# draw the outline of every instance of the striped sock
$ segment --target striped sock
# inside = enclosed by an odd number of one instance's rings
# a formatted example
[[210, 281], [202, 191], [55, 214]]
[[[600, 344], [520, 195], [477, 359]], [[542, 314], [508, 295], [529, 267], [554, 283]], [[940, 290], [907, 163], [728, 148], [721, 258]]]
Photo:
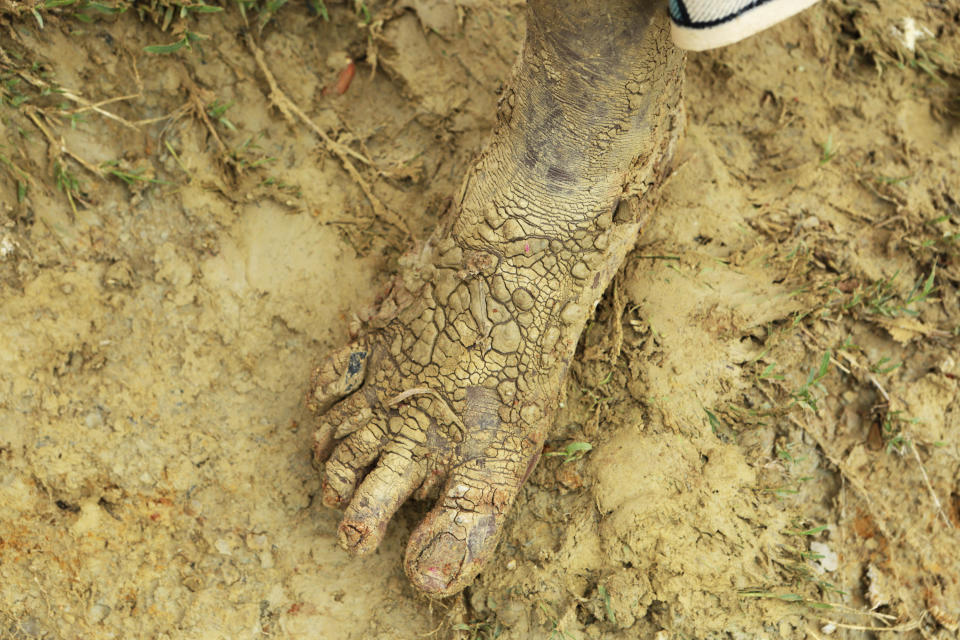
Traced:
[[789, 17], [814, 4], [818, 0], [670, 0], [669, 9], [672, 20], [672, 38], [678, 47], [689, 50], [698, 51], [724, 46], [741, 40], [767, 28]]

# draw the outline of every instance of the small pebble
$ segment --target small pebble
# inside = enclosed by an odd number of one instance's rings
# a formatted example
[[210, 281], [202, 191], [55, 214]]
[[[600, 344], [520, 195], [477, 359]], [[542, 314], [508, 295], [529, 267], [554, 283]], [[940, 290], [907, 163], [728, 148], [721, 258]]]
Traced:
[[103, 621], [109, 614], [111, 610], [110, 606], [98, 603], [90, 606], [87, 617], [89, 623], [93, 624], [97, 624]]

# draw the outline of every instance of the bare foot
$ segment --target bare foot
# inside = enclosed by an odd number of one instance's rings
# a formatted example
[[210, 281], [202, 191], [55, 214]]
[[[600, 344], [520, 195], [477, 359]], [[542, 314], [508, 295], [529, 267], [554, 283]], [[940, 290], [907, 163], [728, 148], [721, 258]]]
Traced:
[[404, 568], [414, 585], [433, 596], [447, 596], [467, 587], [494, 551], [508, 509], [538, 459], [559, 401], [561, 385], [585, 322], [634, 241], [648, 203], [644, 192], [660, 180], [679, 131], [683, 55], [669, 44], [665, 15], [657, 3], [645, 8], [634, 0], [531, 0], [524, 54], [512, 87], [501, 102], [498, 127], [489, 146], [470, 169], [448, 225], [425, 248], [394, 297], [408, 302], [386, 325], [337, 352], [315, 370], [308, 404], [319, 417], [315, 448], [317, 462], [323, 463], [323, 503], [346, 509], [338, 530], [341, 546], [358, 556], [376, 549], [394, 512], [411, 496], [423, 498], [440, 489], [443, 497], [409, 538]]

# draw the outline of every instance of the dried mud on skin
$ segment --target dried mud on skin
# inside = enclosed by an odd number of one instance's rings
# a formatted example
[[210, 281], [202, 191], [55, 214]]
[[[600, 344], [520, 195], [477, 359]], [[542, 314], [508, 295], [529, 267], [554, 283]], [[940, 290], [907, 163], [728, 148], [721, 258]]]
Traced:
[[[315, 135], [272, 109], [235, 9], [173, 22], [210, 37], [193, 50], [153, 56], [143, 49], [179, 38], [129, 13], [85, 23], [53, 11], [2, 18], [0, 152], [0, 637], [219, 637], [466, 638], [867, 637], [869, 627], [892, 627], [899, 637], [951, 637], [960, 607], [960, 471], [959, 161], [958, 5], [911, 2], [886, 8], [832, 1], [744, 44], [688, 59], [688, 135], [656, 216], [586, 330], [548, 454], [580, 441], [593, 445], [584, 455], [546, 455], [518, 499], [494, 563], [462, 597], [432, 603], [412, 592], [399, 565], [407, 535], [429, 505], [402, 508], [377, 555], [351, 560], [335, 545], [337, 514], [320, 508], [303, 397], [311, 364], [342, 341], [386, 287], [410, 241], [373, 211], [363, 191]], [[378, 199], [424, 239], [492, 124], [497, 88], [508, 76], [523, 31], [522, 6], [506, 3], [370, 3], [371, 25], [347, 7], [329, 3], [330, 23], [298, 6], [285, 6], [256, 38], [281, 88], [332, 138], [375, 165], [356, 164]], [[160, 118], [131, 128], [28, 80], [72, 90], [90, 103], [133, 95], [99, 107], [131, 123]], [[348, 56], [365, 59], [344, 96], [329, 95]]]

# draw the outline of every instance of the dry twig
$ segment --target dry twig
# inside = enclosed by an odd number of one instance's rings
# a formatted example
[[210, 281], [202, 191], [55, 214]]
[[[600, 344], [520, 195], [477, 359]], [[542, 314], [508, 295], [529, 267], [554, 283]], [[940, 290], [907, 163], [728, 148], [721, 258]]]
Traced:
[[256, 44], [251, 35], [247, 34], [246, 41], [255, 58], [257, 64], [267, 81], [270, 89], [269, 100], [288, 120], [299, 120], [318, 136], [330, 152], [338, 158], [348, 173], [364, 193], [371, 205], [377, 217], [404, 232], [409, 237], [413, 236], [403, 219], [383, 205], [374, 193], [369, 185], [350, 160], [350, 156], [356, 157], [355, 153], [335, 141], [309, 118], [280, 88], [266, 63], [263, 52]]
[[953, 524], [946, 515], [943, 509], [940, 501], [932, 486], [925, 468], [916, 449], [916, 445], [914, 441], [909, 441], [909, 447], [920, 469], [924, 482], [938, 513], [941, 517], [948, 528], [953, 528]]

